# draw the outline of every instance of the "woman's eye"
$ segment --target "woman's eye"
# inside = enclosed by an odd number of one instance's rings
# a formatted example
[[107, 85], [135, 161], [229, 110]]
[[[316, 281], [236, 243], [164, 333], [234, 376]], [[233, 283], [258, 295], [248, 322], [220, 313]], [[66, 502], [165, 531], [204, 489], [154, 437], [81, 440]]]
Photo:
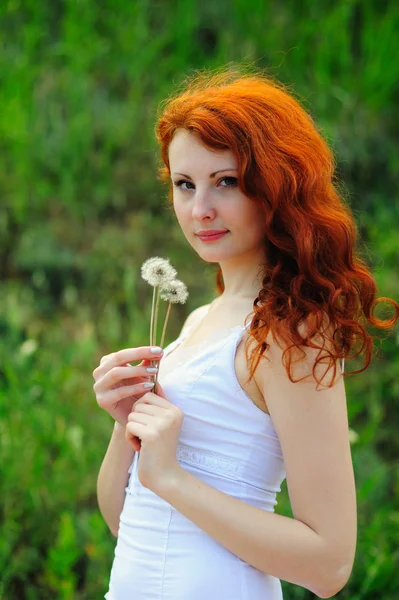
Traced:
[[233, 177], [225, 177], [219, 181], [223, 181], [230, 180], [232, 183], [230, 185], [222, 186], [223, 187], [232, 187], [237, 184], [237, 178]]
[[[195, 188], [193, 183], [186, 180], [180, 180], [176, 182], [174, 182], [174, 186], [181, 189], [185, 192], [187, 189], [191, 189]], [[237, 178], [233, 177], [225, 177], [221, 179], [220, 179], [218, 183], [219, 184], [224, 181], [224, 182], [228, 181], [231, 182], [227, 185], [221, 185], [221, 187], [234, 187], [237, 183]], [[184, 185], [182, 184], [187, 184], [191, 186], [193, 186], [189, 188], [185, 187], [181, 187]]]
[[[183, 184], [187, 183], [185, 184], [194, 185], [191, 182], [184, 180], [180, 180], [174, 183], [174, 184], [177, 188], [181, 188], [181, 189], [186, 190], [187, 188], [182, 188], [182, 183]], [[190, 189], [192, 189], [193, 188], [188, 188]]]

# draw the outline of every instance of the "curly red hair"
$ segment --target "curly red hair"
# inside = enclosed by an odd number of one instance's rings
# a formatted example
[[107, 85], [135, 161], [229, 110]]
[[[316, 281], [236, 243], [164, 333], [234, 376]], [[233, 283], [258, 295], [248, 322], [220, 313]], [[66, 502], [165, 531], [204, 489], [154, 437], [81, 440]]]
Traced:
[[[370, 363], [374, 336], [368, 335], [362, 320], [382, 330], [394, 327], [399, 317], [399, 306], [394, 300], [384, 297], [376, 299], [376, 283], [366, 263], [355, 249], [357, 230], [352, 212], [334, 176], [335, 166], [333, 154], [312, 118], [284, 84], [258, 70], [250, 73], [230, 67], [214, 70], [199, 71], [185, 79], [181, 88], [161, 104], [156, 127], [156, 136], [160, 146], [163, 164], [159, 169], [159, 179], [170, 182], [169, 203], [173, 197], [168, 155], [169, 146], [177, 128], [183, 128], [197, 135], [204, 145], [213, 150], [231, 150], [238, 160], [238, 184], [244, 194], [265, 206], [266, 263], [262, 266], [262, 286], [253, 304], [254, 313], [250, 327], [248, 342], [252, 337], [256, 343], [250, 359], [250, 381], [260, 360], [270, 345], [266, 341], [269, 331], [282, 342], [288, 355], [287, 373], [291, 381], [291, 351], [304, 346], [328, 351], [313, 363], [313, 376], [317, 363], [328, 357], [328, 369], [334, 367], [332, 386], [336, 376], [336, 359], [347, 357], [357, 341], [361, 347], [352, 358], [364, 351], [366, 365], [355, 373], [363, 372]], [[384, 301], [391, 303], [396, 313], [385, 321], [372, 315], [375, 305]], [[225, 290], [220, 266], [216, 276], [216, 285], [219, 295]]]

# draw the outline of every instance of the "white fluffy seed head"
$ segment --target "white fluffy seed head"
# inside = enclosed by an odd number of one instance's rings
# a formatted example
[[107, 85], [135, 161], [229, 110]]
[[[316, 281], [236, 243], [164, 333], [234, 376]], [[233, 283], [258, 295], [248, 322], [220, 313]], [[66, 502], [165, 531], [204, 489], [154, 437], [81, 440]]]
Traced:
[[358, 433], [354, 430], [349, 428], [349, 440], [351, 444], [353, 444], [357, 442], [359, 437]]
[[179, 280], [175, 279], [167, 284], [165, 287], [163, 287], [160, 293], [160, 299], [173, 303], [179, 303], [184, 304], [189, 296], [187, 288], [183, 282]]
[[160, 286], [163, 288], [176, 278], [177, 272], [167, 259], [165, 259], [158, 257], [152, 257], [144, 262], [141, 268], [141, 272], [142, 278], [152, 286]]

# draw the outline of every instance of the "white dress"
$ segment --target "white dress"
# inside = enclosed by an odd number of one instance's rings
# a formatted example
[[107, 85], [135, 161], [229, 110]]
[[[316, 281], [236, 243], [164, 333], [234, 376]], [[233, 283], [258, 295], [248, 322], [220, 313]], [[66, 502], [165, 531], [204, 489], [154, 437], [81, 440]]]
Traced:
[[[259, 409], [241, 387], [235, 374], [234, 361], [237, 345], [245, 330], [245, 326], [239, 326], [217, 332], [213, 340], [185, 348], [184, 361], [173, 365], [163, 375], [161, 358], [158, 378], [168, 399], [182, 409], [185, 415], [177, 449], [177, 457], [181, 466], [196, 477], [223, 492], [266, 511], [274, 512], [277, 494], [286, 475], [280, 444], [270, 416]], [[130, 475], [123, 507], [106, 600], [282, 600], [281, 580], [255, 568], [225, 548], [167, 502], [140, 484], [137, 475], [137, 462], [139, 455], [136, 451], [129, 471]], [[187, 335], [190, 329], [185, 329], [181, 336], [164, 349], [164, 356], [172, 352]]]

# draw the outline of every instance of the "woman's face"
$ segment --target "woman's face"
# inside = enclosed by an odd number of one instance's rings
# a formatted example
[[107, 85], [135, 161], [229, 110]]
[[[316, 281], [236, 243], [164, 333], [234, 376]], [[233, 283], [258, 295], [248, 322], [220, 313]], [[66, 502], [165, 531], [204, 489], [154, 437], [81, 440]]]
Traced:
[[[173, 204], [175, 213], [181, 228], [187, 240], [196, 252], [207, 262], [223, 262], [240, 256], [258, 254], [264, 246], [265, 231], [264, 222], [264, 206], [246, 197], [238, 187], [237, 174], [237, 161], [231, 151], [215, 152], [205, 147], [197, 136], [184, 129], [178, 129], [169, 147], [169, 157], [171, 176], [173, 184]], [[214, 241], [203, 242], [195, 233], [209, 229], [228, 230], [227, 234]]]

